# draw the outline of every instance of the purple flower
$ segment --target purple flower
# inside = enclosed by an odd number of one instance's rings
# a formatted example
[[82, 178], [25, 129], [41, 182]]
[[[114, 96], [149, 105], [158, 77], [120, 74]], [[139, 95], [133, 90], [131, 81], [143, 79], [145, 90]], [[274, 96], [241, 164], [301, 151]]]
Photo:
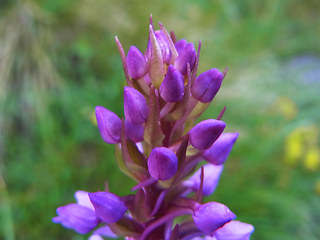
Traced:
[[166, 101], [171, 103], [180, 101], [182, 99], [184, 92], [184, 78], [182, 74], [172, 65], [169, 65], [167, 73], [160, 87], [160, 94], [162, 98]]
[[239, 135], [239, 133], [222, 133], [221, 135], [208, 150], [205, 151], [202, 155], [204, 159], [213, 164], [219, 165], [224, 164], [224, 163], [228, 157], [231, 151], [233, 146]]
[[101, 136], [106, 143], [113, 144], [118, 143], [120, 142], [121, 130], [121, 121], [119, 117], [114, 113], [103, 107], [99, 106], [98, 105], [95, 109], [96, 118], [97, 120], [98, 126]]
[[109, 192], [97, 192], [93, 193], [89, 193], [89, 197], [95, 209], [96, 215], [100, 218], [106, 223], [113, 223], [119, 221], [127, 210], [127, 208], [124, 203], [119, 196]]
[[155, 179], [164, 181], [169, 179], [176, 173], [178, 164], [178, 161], [177, 157], [174, 152], [167, 148], [163, 147], [157, 147], [152, 150], [149, 156], [148, 161], [148, 169], [151, 176]]
[[124, 113], [127, 120], [134, 124], [141, 124], [145, 122], [148, 116], [149, 109], [145, 98], [140, 92], [133, 88], [129, 87], [124, 87]]
[[[220, 176], [223, 170], [223, 165], [218, 166], [210, 164], [203, 165], [204, 169], [203, 192], [204, 195], [208, 196], [212, 194], [216, 188], [219, 181]], [[194, 175], [184, 182], [184, 186], [188, 187], [196, 191], [200, 188], [201, 178], [200, 180], [201, 174], [201, 167]]]
[[165, 63], [169, 64], [171, 60], [171, 53], [169, 45], [166, 38], [161, 30], [157, 31], [155, 31], [155, 35], [158, 43], [161, 50], [162, 56]]
[[77, 204], [73, 203], [68, 205], [57, 208], [57, 214], [59, 215], [51, 220], [55, 223], [61, 223], [64, 227], [72, 229], [81, 234], [85, 234], [93, 230], [99, 223], [99, 219], [97, 218], [92, 205], [88, 201], [88, 193], [83, 191], [77, 191], [75, 195], [78, 202]]
[[143, 133], [144, 135], [144, 129], [143, 125], [139, 124], [134, 124], [129, 121], [125, 121], [125, 131], [126, 137], [134, 142], [139, 142], [143, 141], [144, 138]]
[[134, 79], [137, 79], [141, 78], [146, 75], [148, 68], [148, 66], [144, 56], [143, 55], [136, 46], [131, 46], [128, 53], [127, 58], [127, 64], [129, 76]]
[[187, 41], [184, 39], [179, 40], [175, 45], [177, 51], [179, 55], [180, 53], [185, 46], [187, 45]]
[[203, 204], [198, 206], [194, 212], [193, 217], [194, 222], [198, 229], [202, 231], [202, 232], [206, 234], [210, 234], [212, 233], [223, 226], [227, 223], [236, 218], [236, 216], [233, 212], [232, 213], [228, 207], [220, 203], [214, 202], [209, 202], [205, 204]]
[[112, 238], [118, 238], [118, 236], [112, 232], [110, 228], [106, 225], [103, 226], [94, 231], [92, 235], [90, 236], [88, 240], [103, 240], [102, 235], [103, 237]]
[[223, 121], [214, 119], [209, 119], [201, 122], [194, 126], [189, 132], [191, 145], [200, 150], [204, 150], [210, 148], [212, 145], [219, 137], [222, 133], [226, 125]]
[[236, 240], [249, 240], [250, 236], [254, 231], [254, 227], [250, 224], [245, 223], [238, 221], [231, 221], [223, 226], [223, 227], [217, 230], [214, 235], [217, 240], [231, 240], [229, 239]]
[[196, 58], [196, 52], [193, 43], [188, 43], [180, 52], [178, 56], [175, 61], [174, 65], [178, 71], [179, 70], [183, 75], [186, 75], [187, 73], [187, 65], [189, 62], [190, 66], [190, 68], [191, 72], [194, 66], [195, 66]]
[[192, 96], [196, 99], [204, 103], [211, 102], [214, 97], [220, 89], [223, 78], [222, 74], [218, 69], [214, 68], [207, 71], [199, 75], [195, 80], [192, 86]]

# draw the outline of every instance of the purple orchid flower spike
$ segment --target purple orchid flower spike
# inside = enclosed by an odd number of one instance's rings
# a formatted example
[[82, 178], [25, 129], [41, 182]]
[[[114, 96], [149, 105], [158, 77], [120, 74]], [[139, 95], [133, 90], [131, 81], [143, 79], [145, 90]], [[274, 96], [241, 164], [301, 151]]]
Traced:
[[195, 210], [193, 215], [193, 219], [195, 224], [203, 233], [207, 234], [211, 234], [215, 231], [223, 226], [227, 223], [236, 218], [236, 216], [233, 212], [232, 213], [228, 207], [220, 203], [214, 202], [208, 202], [210, 203], [203, 204], [198, 206]]
[[[223, 165], [216, 166], [216, 165], [211, 164], [207, 164], [203, 166], [204, 170], [203, 188], [202, 190], [204, 195], [207, 196], [211, 195], [215, 190], [218, 184], [220, 176], [223, 170]], [[183, 183], [184, 186], [189, 188], [195, 191], [199, 190], [201, 183], [201, 167], [195, 174]]]
[[178, 56], [175, 61], [174, 65], [183, 75], [187, 75], [187, 65], [189, 62], [190, 66], [190, 71], [192, 71], [195, 65], [196, 61], [196, 54], [197, 56], [193, 43], [188, 43], [180, 52]]
[[189, 131], [191, 145], [200, 150], [204, 150], [210, 148], [215, 141], [217, 140], [222, 133], [226, 125], [223, 121], [214, 119], [208, 119], [210, 120], [205, 120], [199, 123], [195, 126]]
[[143, 77], [146, 75], [148, 68], [147, 62], [146, 61], [143, 55], [136, 46], [131, 46], [128, 52], [127, 59], [127, 63], [128, 73], [130, 77], [134, 79], [138, 79]]
[[214, 68], [207, 71], [199, 75], [195, 80], [192, 86], [192, 95], [193, 97], [201, 102], [206, 103], [211, 102], [214, 97], [220, 89], [223, 78], [222, 74], [219, 70]]
[[95, 111], [96, 117], [99, 130], [102, 137], [105, 142], [111, 144], [119, 143], [120, 142], [121, 130], [121, 121], [119, 117], [114, 113], [103, 107], [99, 106], [98, 105], [95, 109]]
[[123, 200], [118, 196], [112, 193], [108, 192], [97, 192], [93, 193], [89, 193], [89, 197], [95, 209], [96, 215], [100, 218], [106, 223], [113, 223], [119, 221], [127, 210], [127, 208], [125, 205]]
[[[115, 145], [117, 162], [120, 169], [135, 181], [131, 194], [120, 197], [108, 191], [89, 193], [77, 190], [75, 197], [78, 202], [57, 208], [57, 217], [53, 221], [84, 235], [92, 231], [89, 240], [101, 240], [105, 237], [114, 238], [118, 237], [128, 240], [176, 240], [180, 239], [225, 240], [248, 240], [254, 228], [249, 224], [233, 221], [236, 216], [227, 206], [216, 202], [202, 203], [203, 197], [212, 194], [216, 188], [225, 162], [238, 136], [238, 133], [223, 133], [226, 123], [220, 120], [225, 111], [226, 106], [216, 119], [208, 119], [193, 125], [218, 92], [227, 70], [221, 73], [216, 67], [198, 75], [201, 41], [196, 52], [193, 43], [188, 43], [185, 39], [178, 40], [173, 32], [169, 33], [163, 25], [159, 23], [160, 30], [154, 30], [152, 15], [150, 18], [148, 46], [143, 55], [136, 46], [130, 46], [127, 56], [117, 36], [116, 42], [121, 58], [127, 84], [124, 88], [124, 117], [119, 118], [116, 114], [100, 106], [96, 106], [96, 116], [100, 133], [104, 141]], [[194, 173], [202, 159], [209, 162]]]
[[254, 232], [254, 227], [250, 224], [245, 223], [238, 221], [231, 221], [223, 226], [223, 227], [217, 230], [214, 235], [217, 240], [230, 240], [228, 239], [237, 240], [248, 240], [250, 239], [250, 235]]
[[138, 91], [136, 89], [129, 87], [124, 87], [124, 113], [127, 120], [134, 124], [141, 124], [145, 122], [147, 118], [149, 110], [145, 97]]
[[203, 158], [209, 162], [213, 164], [220, 165], [224, 164], [224, 163], [228, 157], [231, 151], [233, 146], [239, 135], [239, 133], [222, 133], [220, 137], [216, 140], [212, 146], [202, 154]]
[[174, 152], [167, 148], [163, 147], [157, 147], [152, 150], [148, 159], [148, 169], [151, 176], [155, 179], [164, 181], [169, 179], [176, 173], [178, 165], [178, 161], [177, 157]]
[[172, 65], [169, 65], [167, 73], [160, 87], [160, 94], [163, 99], [168, 102], [172, 103], [176, 102], [181, 101], [182, 98], [184, 94], [184, 78], [182, 74]]

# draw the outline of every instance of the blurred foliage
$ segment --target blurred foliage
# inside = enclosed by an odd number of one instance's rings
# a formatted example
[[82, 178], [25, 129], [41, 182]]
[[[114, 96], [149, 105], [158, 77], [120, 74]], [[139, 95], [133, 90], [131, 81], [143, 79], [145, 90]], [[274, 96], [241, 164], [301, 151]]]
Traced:
[[[297, 0], [263, 1], [244, 0], [154, 1], [68, 0], [0, 0], [0, 239], [87, 239], [51, 222], [57, 207], [73, 201], [73, 193], [79, 189], [94, 191], [103, 188], [107, 180], [111, 190], [121, 195], [127, 194], [134, 184], [117, 169], [112, 146], [105, 144], [101, 139], [92, 118], [95, 105], [102, 105], [122, 116], [122, 87], [124, 83], [121, 62], [113, 38], [117, 34], [127, 52], [130, 45], [135, 45], [142, 50], [146, 49], [149, 13], [153, 13], [155, 23], [159, 20], [170, 30], [174, 30], [178, 38], [185, 38], [196, 43], [200, 38], [202, 42], [200, 70], [204, 71], [212, 67], [224, 68], [228, 66], [230, 70], [218, 97], [202, 118], [215, 117], [225, 104], [228, 108], [224, 118], [228, 125], [228, 131], [240, 131], [240, 137], [228, 161], [217, 191], [210, 199], [224, 203], [239, 216], [239, 220], [253, 224], [256, 229], [252, 239], [266, 240], [275, 239], [320, 239], [320, 210], [319, 127], [320, 118], [319, 105], [319, 66], [315, 69], [303, 64], [303, 57], [320, 59], [320, 21], [318, 0], [301, 1]], [[313, 74], [315, 81], [309, 81], [302, 76]]]

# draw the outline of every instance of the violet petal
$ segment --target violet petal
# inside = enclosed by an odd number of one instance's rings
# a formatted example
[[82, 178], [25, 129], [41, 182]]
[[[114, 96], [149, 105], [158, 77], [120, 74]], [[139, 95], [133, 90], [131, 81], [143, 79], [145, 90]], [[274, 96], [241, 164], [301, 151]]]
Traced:
[[182, 99], [184, 92], [184, 78], [182, 74], [172, 65], [169, 65], [167, 73], [160, 87], [160, 94], [163, 99], [168, 102], [172, 103], [180, 101]]

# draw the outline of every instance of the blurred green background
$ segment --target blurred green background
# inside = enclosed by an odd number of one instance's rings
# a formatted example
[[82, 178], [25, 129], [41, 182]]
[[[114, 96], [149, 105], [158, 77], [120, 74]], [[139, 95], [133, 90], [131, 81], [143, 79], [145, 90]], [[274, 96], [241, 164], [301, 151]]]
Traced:
[[197, 44], [198, 39], [202, 40], [200, 72], [216, 67], [222, 70], [228, 65], [229, 72], [217, 97], [201, 119], [215, 117], [225, 104], [228, 108], [224, 116], [228, 131], [239, 131], [240, 136], [228, 161], [216, 192], [208, 199], [224, 203], [237, 215], [239, 220], [252, 223], [256, 230], [251, 239], [262, 240], [272, 240], [320, 239], [320, 154], [319, 150], [320, 96], [320, 5], [318, 0], [268, 0], [264, 1], [246, 0], [198, 0], [127, 1], [95, 0], [0, 0], [0, 239], [10, 240], [17, 239], [87, 239], [50, 221], [57, 207], [74, 201], [73, 195], [76, 190], [96, 191], [104, 188], [105, 181], [109, 182], [110, 189], [120, 195], [128, 194], [134, 183], [117, 169], [112, 146], [103, 142], [94, 121], [94, 106], [101, 105], [123, 116], [122, 89], [124, 82], [121, 61], [113, 37], [118, 36], [126, 52], [132, 44], [144, 51], [147, 43], [149, 13], [153, 14], [155, 22], [161, 21], [168, 30], [174, 30], [178, 38], [184, 38]]

